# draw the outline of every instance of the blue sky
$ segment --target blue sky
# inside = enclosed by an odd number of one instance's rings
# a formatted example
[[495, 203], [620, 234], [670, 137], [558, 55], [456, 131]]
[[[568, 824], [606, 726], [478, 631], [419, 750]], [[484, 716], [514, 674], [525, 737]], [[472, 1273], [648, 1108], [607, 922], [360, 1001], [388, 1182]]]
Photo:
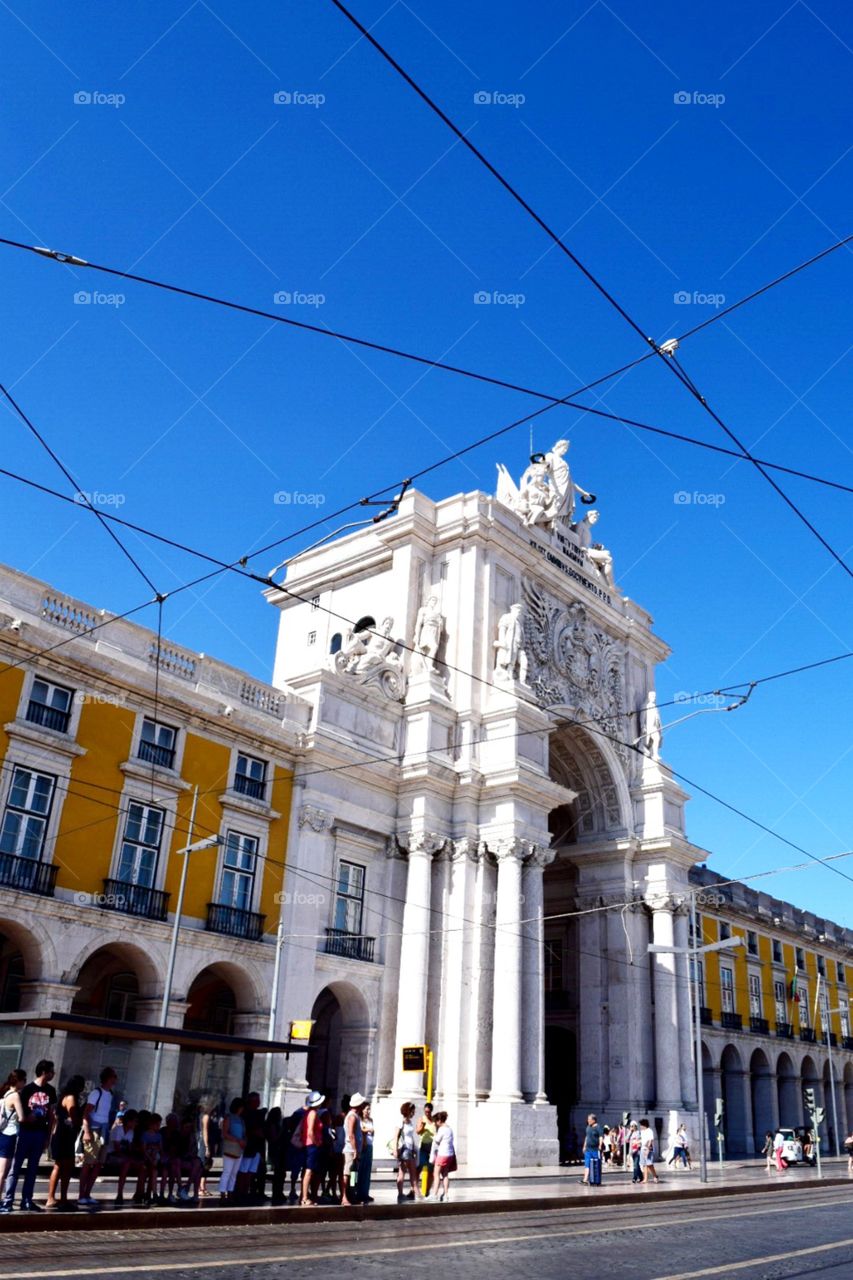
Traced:
[[[244, 5], [222, 0], [134, 7], [16, 3], [0, 7], [5, 63], [5, 157], [0, 232], [464, 365], [560, 395], [641, 354], [639, 339], [327, 1]], [[613, 291], [650, 336], [671, 337], [849, 232], [853, 16], [841, 3], [687, 6], [544, 0], [539, 5], [353, 0], [354, 9]], [[315, 509], [273, 502], [278, 491], [320, 494], [329, 512], [538, 407], [527, 398], [46, 261], [0, 248], [4, 380], [86, 490], [121, 497], [120, 514], [230, 559], [301, 528]], [[536, 425], [536, 448], [568, 433], [578, 480], [595, 493], [624, 591], [650, 609], [675, 654], [659, 673], [660, 698], [750, 678], [850, 649], [853, 584], [750, 466], [557, 409]], [[853, 483], [849, 419], [853, 261], [847, 249], [682, 345], [683, 363], [713, 406], [749, 446], [768, 459]], [[763, 688], [740, 713], [700, 716], [672, 730], [664, 750], [674, 767], [820, 856], [851, 848], [849, 703], [853, 670], [845, 663]], [[144, 601], [149, 591], [89, 516], [2, 481], [3, 559], [117, 612]], [[275, 620], [253, 586], [228, 575], [166, 603], [164, 628], [173, 639], [270, 676]], [[722, 444], [722, 433], [655, 360], [598, 391], [604, 408]], [[700, 795], [689, 808], [689, 832], [721, 874], [745, 875], [801, 859]], [[524, 429], [433, 474], [424, 488], [434, 497], [493, 484], [496, 459], [520, 471], [530, 446]], [[850, 924], [853, 884], [817, 867], [764, 881], [765, 888]], [[850, 496], [790, 478], [782, 484], [834, 547], [853, 558]], [[4, 465], [62, 489], [64, 480], [20, 424], [4, 414]], [[197, 562], [130, 538], [128, 543], [162, 592], [202, 572]]]

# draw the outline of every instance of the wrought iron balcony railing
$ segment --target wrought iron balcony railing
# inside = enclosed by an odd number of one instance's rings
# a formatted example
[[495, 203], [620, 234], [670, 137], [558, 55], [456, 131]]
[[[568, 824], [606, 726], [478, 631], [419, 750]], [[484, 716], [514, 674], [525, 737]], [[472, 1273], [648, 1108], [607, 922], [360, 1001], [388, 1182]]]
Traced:
[[793, 1038], [794, 1033], [792, 1024], [776, 1020], [776, 1033], [777, 1037], [791, 1039]]
[[25, 718], [28, 722], [63, 733], [67, 732], [70, 716], [70, 711], [55, 708], [32, 699], [28, 705]]
[[750, 1030], [755, 1033], [766, 1035], [769, 1034], [769, 1025], [767, 1020], [760, 1017], [750, 1016]]
[[112, 879], [104, 879], [104, 893], [93, 896], [93, 904], [106, 909], [158, 921], [166, 921], [170, 894], [150, 887]]
[[253, 941], [259, 940], [263, 932], [265, 915], [222, 904], [210, 903], [208, 907], [207, 926], [208, 930], [233, 937]]
[[816, 1039], [816, 1034], [813, 1028], [801, 1028], [799, 1034], [800, 1041], [811, 1043], [815, 1043]]
[[256, 779], [248, 775], [237, 773], [234, 780], [234, 789], [236, 792], [258, 800], [264, 800], [266, 795], [266, 781], [262, 779]]
[[145, 740], [140, 740], [137, 754], [139, 759], [162, 768], [172, 769], [174, 764], [175, 748], [156, 744]]
[[703, 1026], [713, 1026], [713, 1019], [712, 1010], [709, 1008], [704, 1006], [700, 1006], [700, 1021]]
[[737, 1030], [742, 1030], [742, 1018], [740, 1014], [732, 1012], [723, 1012], [721, 1016], [721, 1024], [724, 1029]]
[[326, 928], [325, 951], [326, 953], [353, 959], [370, 962], [374, 960], [375, 938], [338, 929]]
[[21, 857], [6, 853], [0, 853], [0, 886], [29, 892], [48, 897], [53, 897], [58, 865], [45, 863], [34, 859]]

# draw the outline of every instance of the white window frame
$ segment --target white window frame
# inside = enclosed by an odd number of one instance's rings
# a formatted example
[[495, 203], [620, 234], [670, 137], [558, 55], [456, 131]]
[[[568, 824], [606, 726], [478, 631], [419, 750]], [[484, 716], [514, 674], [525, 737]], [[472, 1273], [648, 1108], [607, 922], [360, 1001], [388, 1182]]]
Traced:
[[787, 1024], [788, 1020], [787, 997], [787, 989], [784, 979], [776, 978], [774, 981], [774, 1000], [776, 1015], [776, 1021], [780, 1023]]
[[[9, 770], [9, 777], [0, 824], [0, 834], [5, 828], [8, 815], [13, 813], [21, 816], [14, 848], [4, 851], [6, 855], [20, 858], [37, 863], [52, 861], [44, 856], [51, 827], [51, 816], [57, 791], [57, 779], [56, 775], [28, 764], [13, 761]], [[28, 829], [31, 818], [41, 823], [38, 855], [36, 857], [20, 852], [23, 844], [22, 833]], [[47, 779], [51, 785], [46, 809], [42, 812], [30, 807], [34, 796], [35, 782], [37, 778]], [[12, 803], [12, 795], [18, 773], [29, 773], [30, 781], [27, 785], [26, 806]]]
[[849, 1008], [842, 1002], [839, 1006], [839, 1015], [842, 1038], [850, 1038], [850, 1019]]
[[[258, 804], [268, 805], [270, 801], [271, 771], [270, 762], [262, 757], [252, 755], [246, 751], [238, 748], [235, 752], [233, 757], [231, 777], [233, 781], [233, 789], [240, 797]], [[263, 796], [259, 798], [237, 790], [236, 780], [239, 773], [252, 781], [263, 784]], [[252, 766], [257, 766], [259, 771], [259, 777], [252, 770]], [[246, 762], [247, 768], [240, 769], [240, 761]]]
[[797, 995], [800, 997], [797, 1003], [798, 1015], [798, 1023], [800, 1029], [811, 1029], [809, 995], [808, 987], [806, 983], [800, 983], [798, 979], [797, 990]]
[[[260, 854], [260, 840], [257, 834], [238, 830], [229, 827], [224, 834], [217, 885], [216, 903], [220, 906], [248, 912], [254, 911], [257, 898], [256, 882], [258, 877]], [[249, 893], [246, 905], [241, 905], [236, 902], [226, 900], [224, 890], [226, 878], [230, 876], [242, 880], [249, 879]], [[229, 866], [227, 861], [229, 849], [237, 847], [241, 856], [247, 852], [242, 842], [251, 842], [254, 846], [249, 852], [252, 859], [252, 866], [250, 871], [239, 867]]]
[[748, 977], [749, 1009], [751, 1018], [762, 1018], [762, 1001], [761, 978], [759, 973], [749, 972]]
[[[82, 706], [84, 701], [83, 692], [79, 686], [70, 686], [62, 680], [55, 680], [50, 669], [35, 668], [27, 670], [19, 701], [16, 722], [28, 730], [38, 733], [43, 733], [57, 738], [58, 742], [76, 739]], [[41, 681], [50, 685], [68, 690], [72, 693], [69, 722], [67, 728], [64, 732], [46, 729], [26, 719], [27, 710], [33, 698], [33, 687], [36, 681]]]
[[[56, 682], [39, 673], [33, 673], [33, 678], [30, 684], [30, 693], [23, 710], [24, 721], [28, 724], [53, 732], [68, 734], [72, 726], [76, 693], [75, 689], [67, 685]], [[29, 718], [29, 708], [34, 703], [43, 706], [50, 710], [57, 711], [67, 716], [67, 721], [64, 729], [57, 729], [50, 726], [43, 725]], [[54, 706], [53, 697], [56, 693], [67, 695], [67, 706]], [[48, 692], [46, 698], [35, 698], [36, 685], [44, 685]]]
[[705, 1007], [705, 991], [704, 962], [690, 957], [689, 962], [689, 974], [691, 985], [691, 989], [695, 990], [695, 974], [698, 970], [699, 1002], [700, 1008]]
[[[337, 865], [332, 902], [332, 928], [356, 936], [362, 936], [364, 932], [365, 903], [367, 886], [367, 866], [362, 863], [356, 862], [348, 858], [340, 858]], [[357, 929], [352, 929], [347, 926], [342, 927], [338, 922], [338, 902], [359, 902], [359, 917]], [[342, 893], [340, 889], [341, 875], [344, 866], [361, 872], [361, 892], [359, 897], [353, 894]]]
[[720, 973], [721, 999], [721, 1013], [735, 1014], [734, 979], [734, 972], [732, 968], [725, 966], [720, 966]]
[[[154, 804], [143, 798], [132, 796], [125, 799], [118, 836], [114, 878], [115, 881], [137, 885], [141, 888], [158, 889], [164, 877], [164, 865], [168, 857], [167, 833], [169, 833], [168, 811], [163, 804]], [[152, 845], [140, 840], [128, 839], [127, 832], [133, 806], [147, 812], [153, 812], [161, 815], [157, 845]], [[137, 853], [134, 857], [134, 871], [136, 871], [140, 851], [153, 849], [155, 853], [150, 884], [141, 884], [135, 879], [127, 880], [122, 874], [122, 866], [125, 845], [136, 847]]]

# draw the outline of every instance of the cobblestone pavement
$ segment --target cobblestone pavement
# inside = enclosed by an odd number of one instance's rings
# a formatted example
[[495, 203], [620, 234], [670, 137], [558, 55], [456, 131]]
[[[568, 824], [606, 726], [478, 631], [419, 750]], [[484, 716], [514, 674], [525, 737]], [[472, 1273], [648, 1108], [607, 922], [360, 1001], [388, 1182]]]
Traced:
[[358, 1279], [395, 1280], [444, 1272], [459, 1280], [493, 1280], [496, 1274], [560, 1280], [575, 1273], [639, 1280], [693, 1280], [734, 1277], [750, 1280], [788, 1280], [807, 1276], [827, 1280], [851, 1280], [853, 1273], [853, 1188], [803, 1184], [781, 1195], [757, 1194], [655, 1203], [650, 1196], [627, 1206], [588, 1200], [568, 1209], [519, 1211], [515, 1213], [358, 1222], [339, 1220], [301, 1226], [297, 1217], [263, 1225], [213, 1227], [191, 1226], [179, 1232], [166, 1229], [20, 1234], [4, 1223], [0, 1261], [2, 1280], [84, 1279], [129, 1280], [139, 1276], [191, 1277], [196, 1280], [310, 1280], [336, 1272]]

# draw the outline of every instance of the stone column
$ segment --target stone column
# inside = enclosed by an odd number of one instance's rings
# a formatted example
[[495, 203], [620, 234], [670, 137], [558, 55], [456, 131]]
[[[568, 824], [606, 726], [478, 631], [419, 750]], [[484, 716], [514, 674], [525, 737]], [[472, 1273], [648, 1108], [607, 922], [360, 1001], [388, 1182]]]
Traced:
[[432, 833], [414, 832], [400, 838], [400, 843], [408, 849], [408, 864], [400, 959], [400, 981], [397, 1011], [393, 1094], [417, 1101], [425, 1096], [423, 1078], [402, 1071], [402, 1047], [425, 1043], [426, 1012], [428, 988], [431, 919], [430, 914], [432, 858], [445, 844], [444, 838]]
[[443, 1104], [453, 1107], [460, 1097], [468, 1094], [469, 1065], [466, 1056], [468, 1019], [471, 999], [470, 958], [472, 923], [472, 909], [469, 901], [471, 873], [477, 853], [477, 842], [463, 837], [448, 844], [450, 878], [445, 911], [441, 923], [444, 933], [444, 964], [446, 976], [440, 995], [441, 1011], [439, 1050], [436, 1082]]
[[494, 952], [494, 999], [493, 1003], [491, 1101], [522, 1102], [521, 1079], [521, 1021], [523, 968], [522, 909], [522, 862], [531, 847], [524, 841], [516, 837], [497, 842], [493, 850], [498, 863]]
[[543, 918], [544, 888], [543, 884], [544, 868], [554, 860], [555, 851], [537, 847], [525, 862], [522, 877], [523, 899], [523, 973], [522, 1014], [524, 1021], [522, 1032], [522, 1071], [521, 1086], [525, 1099], [541, 1104], [548, 1103], [544, 1088], [544, 925]]
[[[19, 1063], [28, 1071], [28, 1078], [32, 1078], [32, 1068], [39, 1059], [54, 1061], [57, 1080], [64, 1080], [74, 1064], [64, 1064], [64, 1058], [67, 1036], [67, 1032], [22, 1026]], [[60, 982], [34, 980], [22, 982], [20, 990], [20, 1011], [49, 1016], [54, 1013], [69, 1013], [78, 987]], [[14, 1028], [9, 1027], [10, 1034]]]
[[[679, 1027], [675, 954], [652, 953], [652, 962], [655, 1008], [655, 1040], [656, 1108], [662, 1112], [682, 1107]], [[652, 901], [652, 938], [654, 945], [675, 946], [673, 904], [669, 897]]]
[[680, 1096], [688, 1109], [694, 1109], [697, 1105], [697, 1096], [695, 1062], [695, 1038], [691, 1013], [692, 1001], [689, 960], [686, 952], [688, 945], [688, 924], [689, 906], [683, 902], [674, 911], [674, 931], [675, 945], [684, 952], [675, 956], [680, 1073], [681, 1079]]

